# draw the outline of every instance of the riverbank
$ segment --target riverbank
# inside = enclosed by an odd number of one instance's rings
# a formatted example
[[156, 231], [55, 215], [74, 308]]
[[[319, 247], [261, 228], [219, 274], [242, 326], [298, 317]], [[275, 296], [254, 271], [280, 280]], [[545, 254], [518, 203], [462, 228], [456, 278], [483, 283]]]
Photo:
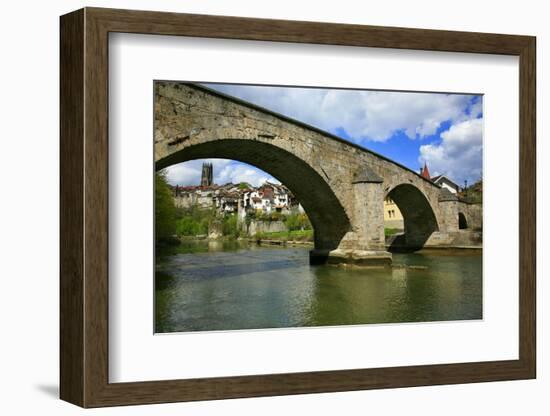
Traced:
[[295, 246], [314, 247], [314, 243], [311, 241], [288, 240], [256, 239], [247, 239], [247, 241], [254, 242], [261, 245], [267, 245], [290, 246]]
[[[225, 241], [241, 241], [263, 245], [286, 246], [301, 246], [314, 248], [314, 244], [313, 240], [305, 239], [290, 239], [280, 236], [273, 238], [269, 236], [253, 237], [240, 237], [236, 238], [232, 236], [223, 236], [215, 239], [210, 238], [206, 235], [200, 235], [198, 236], [183, 236], [175, 237], [169, 241], [165, 241], [161, 242], [160, 246], [165, 246], [176, 245], [187, 242], [200, 241], [224, 242]], [[468, 252], [469, 251], [479, 252], [483, 250], [483, 245], [450, 245], [448, 246], [427, 246], [417, 251], [422, 253], [437, 252], [447, 252], [456, 254], [456, 251]], [[392, 248], [391, 244], [386, 244], [386, 249], [391, 252], [409, 252], [403, 248], [403, 250]]]
[[313, 230], [297, 230], [287, 231], [256, 233], [254, 236], [246, 238], [250, 241], [258, 243], [256, 244], [290, 246], [307, 246], [312, 247], [314, 246], [313, 237]]

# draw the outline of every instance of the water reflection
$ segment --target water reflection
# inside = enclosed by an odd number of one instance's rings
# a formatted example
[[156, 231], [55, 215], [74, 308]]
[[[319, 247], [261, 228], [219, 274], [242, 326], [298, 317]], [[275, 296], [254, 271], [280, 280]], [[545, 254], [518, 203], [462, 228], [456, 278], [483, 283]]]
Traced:
[[406, 267], [387, 269], [358, 269], [329, 266], [309, 266], [307, 248], [290, 248], [260, 247], [240, 242], [204, 241], [185, 244], [158, 252], [156, 274], [156, 332], [165, 332], [289, 327], [475, 319], [481, 319], [482, 304], [481, 257], [478, 253], [462, 252], [452, 255], [440, 252], [417, 254], [394, 254], [394, 263], [415, 266], [414, 270]]

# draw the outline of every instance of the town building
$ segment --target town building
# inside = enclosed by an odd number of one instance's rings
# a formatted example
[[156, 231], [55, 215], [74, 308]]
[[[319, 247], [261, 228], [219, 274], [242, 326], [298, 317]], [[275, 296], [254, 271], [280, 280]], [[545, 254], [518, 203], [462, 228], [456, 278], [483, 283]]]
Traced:
[[431, 177], [432, 182], [433, 182], [438, 185], [442, 188], [448, 189], [451, 193], [456, 194], [460, 193], [460, 187], [455, 183], [447, 177], [443, 175], [439, 175], [432, 178]]
[[293, 197], [290, 191], [283, 184], [277, 184], [267, 181], [258, 188], [249, 188], [243, 192], [243, 208], [246, 210], [260, 210], [267, 213], [275, 212], [288, 213], [291, 209]]
[[420, 170], [420, 175], [426, 179], [430, 180], [435, 184], [442, 188], [448, 189], [452, 194], [458, 194], [461, 190], [460, 186], [444, 175], [439, 175], [431, 177], [426, 161], [423, 166]]
[[202, 209], [212, 208], [214, 205], [214, 201], [213, 197], [216, 190], [214, 187], [192, 186], [185, 186], [177, 185], [172, 188], [174, 193], [174, 203], [177, 208], [189, 208], [192, 206], [197, 206]]
[[398, 229], [403, 230], [404, 228], [403, 216], [396, 203], [388, 195], [384, 201], [384, 228]]
[[218, 185], [213, 183], [213, 169], [211, 163], [203, 163], [200, 186], [185, 186], [177, 185], [173, 187], [175, 206], [181, 208], [189, 208], [193, 206], [197, 206], [202, 209], [215, 208], [221, 213], [235, 213], [240, 212], [243, 217], [250, 212], [260, 212], [268, 214], [275, 212], [286, 214], [295, 208], [302, 212], [303, 211], [289, 190], [283, 185], [267, 181], [258, 187], [254, 187], [247, 183]]

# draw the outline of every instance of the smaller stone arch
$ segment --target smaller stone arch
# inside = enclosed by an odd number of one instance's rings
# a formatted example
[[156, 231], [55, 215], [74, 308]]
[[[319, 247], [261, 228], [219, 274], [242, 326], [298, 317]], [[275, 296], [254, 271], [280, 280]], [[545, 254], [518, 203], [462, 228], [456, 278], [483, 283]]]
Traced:
[[395, 202], [402, 214], [404, 219], [404, 234], [400, 235], [394, 239], [390, 246], [390, 251], [413, 251], [421, 249], [432, 234], [439, 229], [435, 213], [428, 200], [421, 190], [412, 184], [405, 183], [396, 186], [387, 193], [386, 197], [390, 197]]
[[458, 215], [458, 228], [461, 229], [468, 229], [469, 227], [468, 221], [466, 216], [463, 212], [459, 212]]

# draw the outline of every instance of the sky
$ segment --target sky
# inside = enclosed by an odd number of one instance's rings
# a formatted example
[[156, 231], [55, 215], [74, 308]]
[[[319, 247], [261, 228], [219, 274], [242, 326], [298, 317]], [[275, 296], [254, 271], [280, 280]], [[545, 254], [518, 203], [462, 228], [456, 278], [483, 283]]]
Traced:
[[[482, 95], [476, 95], [336, 89], [258, 86], [222, 84], [204, 84], [208, 87], [239, 98], [316, 127], [387, 157], [417, 172], [426, 162], [432, 176], [443, 174], [462, 187], [466, 179], [469, 185], [480, 179], [482, 174], [482, 140], [483, 126]], [[245, 163], [221, 159], [202, 159], [171, 166], [166, 170], [169, 183], [184, 185], [198, 185], [200, 181], [202, 163], [207, 160], [214, 164], [214, 182], [219, 184], [245, 182], [258, 186], [266, 180], [278, 181], [267, 173]]]

